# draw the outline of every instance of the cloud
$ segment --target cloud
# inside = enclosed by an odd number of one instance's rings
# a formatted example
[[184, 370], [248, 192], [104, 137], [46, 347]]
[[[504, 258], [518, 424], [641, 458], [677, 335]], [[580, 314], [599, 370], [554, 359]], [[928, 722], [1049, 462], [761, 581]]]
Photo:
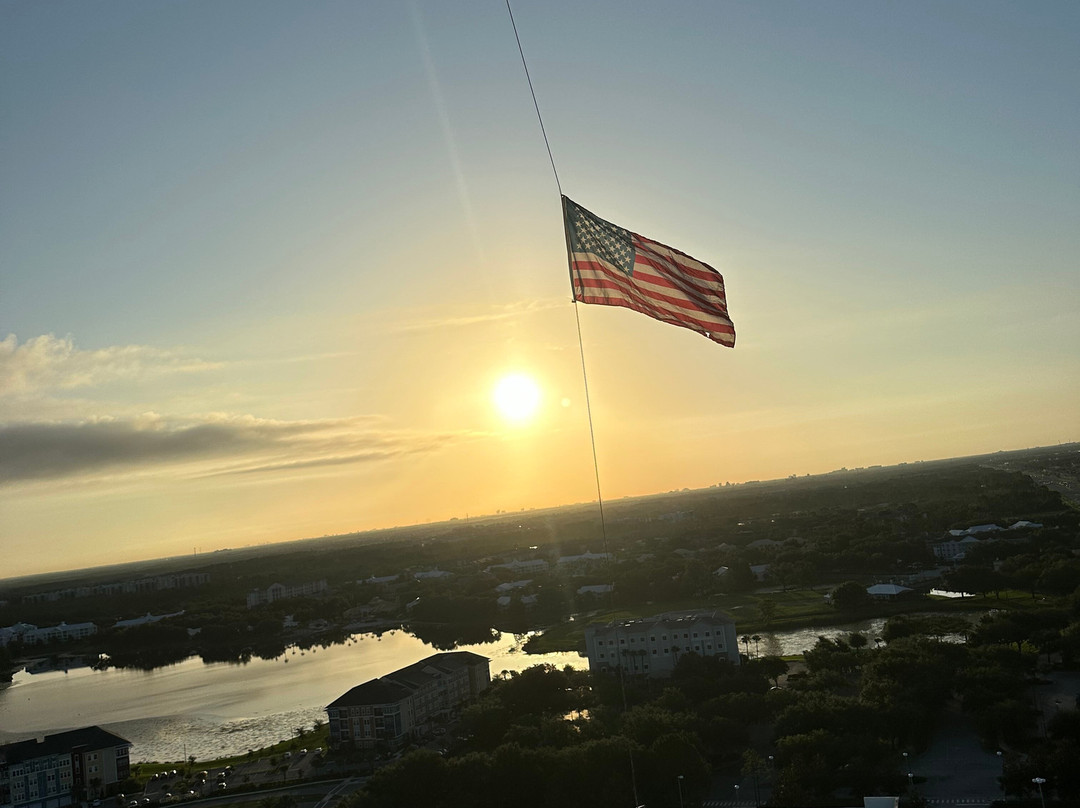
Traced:
[[462, 433], [418, 433], [392, 429], [376, 416], [308, 421], [276, 421], [244, 416], [211, 415], [198, 420], [171, 420], [152, 413], [133, 419], [114, 419], [67, 423], [26, 422], [0, 426], [0, 484], [103, 475], [113, 476], [152, 473], [191, 476], [288, 471], [296, 469], [377, 461], [404, 455], [436, 451], [450, 443], [470, 437]]
[[520, 301], [508, 304], [490, 307], [486, 310], [475, 314], [463, 314], [455, 316], [423, 316], [419, 318], [396, 323], [390, 329], [400, 332], [466, 327], [478, 324], [518, 319], [527, 315], [555, 309], [567, 309], [570, 303], [569, 298], [546, 298], [535, 300]]
[[201, 372], [220, 368], [221, 364], [184, 356], [181, 352], [137, 345], [115, 346], [89, 351], [78, 349], [70, 336], [61, 338], [48, 334], [32, 338], [20, 344], [14, 334], [9, 334], [0, 344], [0, 396], [38, 393], [49, 390], [64, 390], [101, 384], [112, 381], [160, 374]]

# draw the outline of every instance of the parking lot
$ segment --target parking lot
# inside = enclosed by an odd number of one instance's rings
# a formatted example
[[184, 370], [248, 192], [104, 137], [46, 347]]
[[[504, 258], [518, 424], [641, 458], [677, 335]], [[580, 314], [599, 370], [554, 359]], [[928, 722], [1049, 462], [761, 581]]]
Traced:
[[295, 752], [286, 752], [279, 756], [257, 759], [222, 768], [195, 770], [185, 774], [185, 770], [176, 769], [156, 775], [148, 781], [143, 792], [137, 795], [126, 795], [122, 804], [128, 808], [143, 808], [154, 805], [167, 805], [215, 796], [224, 796], [237, 789], [247, 790], [247, 787], [264, 787], [276, 784], [283, 785], [322, 776], [335, 777], [335, 766], [323, 766], [323, 751], [302, 749]]

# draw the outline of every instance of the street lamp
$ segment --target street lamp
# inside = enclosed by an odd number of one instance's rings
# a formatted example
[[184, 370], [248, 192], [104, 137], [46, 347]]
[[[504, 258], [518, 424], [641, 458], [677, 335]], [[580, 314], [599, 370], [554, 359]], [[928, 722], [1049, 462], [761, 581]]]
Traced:
[[684, 775], [677, 775], [677, 781], [679, 800], [679, 804], [680, 808], [684, 808], [682, 788], [682, 783], [684, 779]]
[[735, 804], [738, 805], [739, 803], [739, 791], [740, 787], [737, 783], [736, 785], [734, 785]]
[[1036, 784], [1039, 791], [1042, 808], [1045, 808], [1045, 800], [1042, 787], [1046, 780], [1045, 778], [1040, 777], [1036, 777], [1032, 779], [1032, 783]]

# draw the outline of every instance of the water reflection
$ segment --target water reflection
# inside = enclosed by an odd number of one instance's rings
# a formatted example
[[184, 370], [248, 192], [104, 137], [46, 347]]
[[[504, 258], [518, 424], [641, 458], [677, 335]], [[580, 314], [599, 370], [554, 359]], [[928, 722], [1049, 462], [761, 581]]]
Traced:
[[[245, 664], [219, 662], [208, 665], [197, 657], [152, 670], [79, 668], [32, 675], [21, 671], [0, 695], [0, 743], [92, 724], [103, 725], [133, 741], [132, 760], [180, 760], [186, 751], [200, 759], [236, 754], [293, 736], [295, 727], [325, 719], [324, 706], [353, 686], [409, 664], [437, 651], [435, 646], [401, 630], [377, 634], [356, 634], [345, 643], [318, 649], [320, 653], [306, 653], [310, 648], [294, 647], [272, 659], [252, 658]], [[586, 668], [587, 662], [577, 653], [527, 655], [520, 650], [525, 637], [489, 631], [485, 642], [464, 644], [458, 647], [490, 657], [492, 674], [505, 670], [522, 670], [540, 662]]]
[[[243, 664], [220, 662], [206, 664], [197, 657], [153, 670], [72, 668], [40, 674], [17, 673], [12, 684], [0, 690], [0, 743], [97, 723], [133, 741], [132, 760], [179, 760], [191, 753], [199, 759], [238, 754], [293, 736], [294, 728], [325, 719], [324, 706], [353, 686], [411, 664], [441, 648], [455, 647], [490, 657], [492, 675], [505, 670], [519, 671], [540, 663], [587, 668], [587, 659], [576, 653], [525, 654], [521, 647], [528, 637], [484, 629], [478, 636], [454, 628], [442, 633], [422, 629], [419, 637], [401, 630], [350, 635], [341, 644], [292, 647], [269, 659], [251, 657]], [[882, 633], [884, 618], [834, 626], [762, 633], [748, 649], [752, 655], [793, 655], [813, 647], [819, 635], [833, 638], [859, 630], [872, 641]]]
[[876, 618], [871, 620], [858, 621], [847, 624], [824, 627], [811, 627], [800, 629], [759, 634], [761, 639], [759, 645], [751, 642], [749, 648], [750, 656], [785, 656], [799, 654], [814, 647], [819, 635], [833, 639], [855, 632], [864, 634], [871, 643], [880, 636], [886, 620], [885, 618]]

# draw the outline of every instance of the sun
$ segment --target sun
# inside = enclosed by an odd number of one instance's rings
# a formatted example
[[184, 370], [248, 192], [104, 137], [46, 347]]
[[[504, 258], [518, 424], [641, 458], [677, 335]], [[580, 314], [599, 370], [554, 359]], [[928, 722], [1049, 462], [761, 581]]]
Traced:
[[524, 374], [511, 374], [500, 379], [493, 390], [493, 400], [498, 411], [506, 419], [513, 422], [521, 422], [529, 419], [535, 415], [539, 408], [541, 396], [539, 387], [532, 378]]

